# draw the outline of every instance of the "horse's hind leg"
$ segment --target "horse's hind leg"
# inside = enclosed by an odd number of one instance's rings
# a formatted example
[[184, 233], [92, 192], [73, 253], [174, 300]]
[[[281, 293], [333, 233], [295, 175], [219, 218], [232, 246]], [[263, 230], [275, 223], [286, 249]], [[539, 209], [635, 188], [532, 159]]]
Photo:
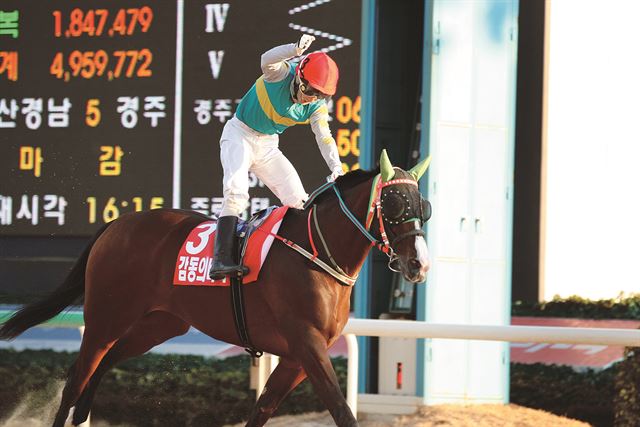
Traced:
[[341, 390], [327, 351], [327, 343], [325, 338], [315, 329], [310, 329], [300, 337], [294, 341], [293, 348], [293, 352], [300, 362], [311, 382], [314, 389], [324, 403], [331, 414], [337, 426], [342, 427], [349, 427], [358, 426], [357, 421], [347, 403]]
[[90, 331], [87, 331], [84, 336], [78, 357], [69, 372], [67, 380], [62, 395], [62, 399], [52, 427], [63, 427], [71, 407], [77, 399], [87, 383], [89, 379], [104, 356], [113, 344], [113, 341], [108, 342], [98, 341]]
[[301, 382], [306, 378], [306, 374], [300, 365], [297, 363], [282, 359], [270, 376], [260, 397], [253, 409], [246, 425], [248, 427], [256, 427], [263, 426], [274, 413], [283, 399]]
[[98, 386], [104, 374], [117, 363], [129, 358], [143, 354], [155, 346], [173, 337], [182, 335], [188, 331], [189, 325], [179, 318], [169, 313], [160, 311], [153, 311], [146, 315], [132, 326], [113, 346], [104, 357], [75, 405], [73, 416], [73, 425], [79, 425], [87, 419]]

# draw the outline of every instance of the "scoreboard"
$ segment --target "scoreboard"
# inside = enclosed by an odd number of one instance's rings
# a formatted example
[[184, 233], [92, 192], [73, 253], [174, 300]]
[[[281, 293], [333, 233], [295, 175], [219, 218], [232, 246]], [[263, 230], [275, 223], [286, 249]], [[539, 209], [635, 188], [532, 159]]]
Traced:
[[[48, 0], [3, 0], [0, 4], [0, 236], [86, 236], [123, 213], [163, 207], [190, 209], [214, 216], [222, 204], [222, 169], [219, 157], [219, 139], [224, 125], [233, 115], [238, 102], [260, 75], [260, 55], [273, 46], [296, 42], [303, 33], [317, 37], [309, 51], [325, 50], [340, 65], [339, 89], [329, 104], [331, 127], [345, 170], [358, 168], [360, 104], [359, 89], [360, 27], [361, 1], [353, 0], [284, 1], [231, 1], [220, 3], [197, 0], [108, 0]], [[280, 135], [280, 148], [297, 169], [308, 192], [320, 185], [329, 173], [309, 126], [294, 126]], [[254, 176], [250, 176], [250, 206], [244, 216], [280, 201]]]

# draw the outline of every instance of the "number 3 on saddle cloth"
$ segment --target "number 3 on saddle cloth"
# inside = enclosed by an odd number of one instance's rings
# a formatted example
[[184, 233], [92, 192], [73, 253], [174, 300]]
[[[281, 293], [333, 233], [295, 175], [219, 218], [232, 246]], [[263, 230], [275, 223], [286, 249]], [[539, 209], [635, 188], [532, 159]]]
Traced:
[[[224, 280], [213, 281], [209, 276], [215, 239], [216, 221], [212, 220], [201, 223], [192, 230], [182, 245], [177, 257], [174, 273], [173, 284], [177, 286], [231, 286], [227, 276]], [[243, 277], [243, 285], [257, 280], [262, 265], [274, 240], [273, 235], [277, 233], [288, 207], [271, 207], [258, 213], [247, 222], [241, 221], [238, 227], [239, 234], [245, 238], [240, 243], [243, 247], [241, 258], [243, 264], [249, 268], [249, 273]], [[265, 232], [254, 233], [258, 228]]]

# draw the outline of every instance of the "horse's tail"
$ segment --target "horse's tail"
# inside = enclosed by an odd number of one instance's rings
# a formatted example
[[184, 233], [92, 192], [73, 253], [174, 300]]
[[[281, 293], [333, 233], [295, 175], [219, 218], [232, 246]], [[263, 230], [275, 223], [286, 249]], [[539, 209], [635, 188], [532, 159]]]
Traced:
[[97, 231], [76, 262], [63, 283], [49, 294], [46, 298], [32, 303], [25, 306], [18, 311], [0, 327], [0, 339], [5, 340], [13, 339], [28, 329], [43, 322], [52, 318], [85, 294], [85, 272], [88, 259], [91, 250], [96, 241], [111, 223], [107, 223]]

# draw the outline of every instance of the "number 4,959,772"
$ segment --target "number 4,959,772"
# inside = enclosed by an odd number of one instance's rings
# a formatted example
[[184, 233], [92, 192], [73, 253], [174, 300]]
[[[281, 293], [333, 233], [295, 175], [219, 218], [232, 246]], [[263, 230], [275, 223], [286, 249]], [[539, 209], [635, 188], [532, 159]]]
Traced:
[[50, 74], [65, 81], [69, 81], [73, 77], [81, 77], [87, 79], [104, 76], [110, 80], [122, 77], [149, 77], [153, 75], [150, 67], [154, 54], [148, 49], [144, 48], [140, 50], [129, 50], [115, 51], [110, 54], [103, 50], [82, 52], [77, 50], [70, 52], [67, 57], [61, 52], [56, 53], [50, 67]]

